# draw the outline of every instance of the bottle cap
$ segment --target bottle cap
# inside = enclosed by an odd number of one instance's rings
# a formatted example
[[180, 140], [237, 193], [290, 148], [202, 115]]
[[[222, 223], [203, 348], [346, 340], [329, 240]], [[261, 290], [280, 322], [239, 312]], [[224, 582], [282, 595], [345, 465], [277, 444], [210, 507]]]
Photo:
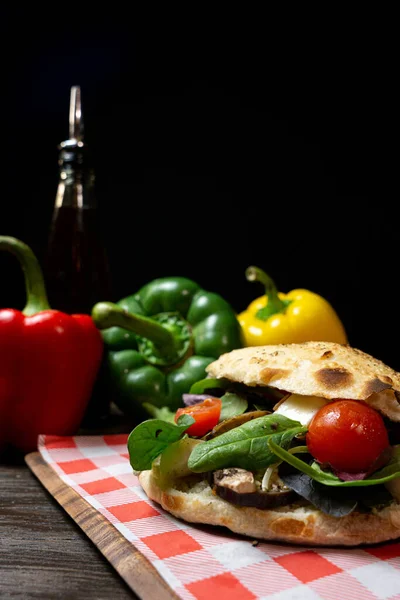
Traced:
[[70, 93], [69, 120], [69, 139], [65, 140], [60, 143], [59, 148], [62, 152], [62, 161], [67, 162], [72, 162], [78, 159], [79, 163], [81, 159], [80, 152], [76, 153], [77, 150], [82, 150], [85, 146], [83, 139], [84, 133], [83, 117], [81, 103], [81, 91], [80, 86], [72, 86]]

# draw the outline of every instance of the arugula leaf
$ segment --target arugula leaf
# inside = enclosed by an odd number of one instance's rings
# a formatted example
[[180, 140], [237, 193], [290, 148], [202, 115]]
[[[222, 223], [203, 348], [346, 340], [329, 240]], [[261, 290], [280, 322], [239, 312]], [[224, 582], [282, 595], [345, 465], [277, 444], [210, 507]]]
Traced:
[[277, 462], [275, 454], [268, 448], [267, 439], [273, 439], [279, 446], [288, 447], [293, 439], [297, 434], [303, 433], [308, 430], [298, 422], [287, 418], [282, 415], [270, 414], [247, 422], [195, 447], [188, 460], [188, 467], [195, 472], [204, 472], [221, 468], [232, 467], [238, 467], [251, 470], [255, 470], [267, 467]]
[[242, 414], [246, 411], [248, 407], [248, 403], [246, 399], [234, 393], [225, 393], [221, 398], [222, 403], [220, 419], [219, 422], [232, 417]]
[[310, 465], [289, 452], [274, 441], [271, 437], [268, 441], [268, 445], [270, 449], [275, 455], [318, 482], [328, 486], [343, 487], [357, 487], [377, 485], [384, 483], [400, 476], [400, 445], [394, 447], [393, 455], [389, 463], [383, 468], [375, 472], [367, 478], [362, 480], [343, 481], [331, 472], [323, 471], [316, 462]]
[[160, 408], [150, 403], [144, 402], [142, 405], [151, 417], [158, 419], [171, 423], [175, 424], [175, 417], [176, 411], [171, 411], [166, 405]]
[[150, 469], [154, 460], [171, 444], [181, 438], [183, 434], [195, 421], [191, 416], [184, 414], [178, 420], [176, 425], [167, 422], [159, 419], [153, 419], [147, 420], [139, 424], [130, 434], [128, 440], [128, 448], [130, 459], [130, 463], [133, 469], [139, 471]]

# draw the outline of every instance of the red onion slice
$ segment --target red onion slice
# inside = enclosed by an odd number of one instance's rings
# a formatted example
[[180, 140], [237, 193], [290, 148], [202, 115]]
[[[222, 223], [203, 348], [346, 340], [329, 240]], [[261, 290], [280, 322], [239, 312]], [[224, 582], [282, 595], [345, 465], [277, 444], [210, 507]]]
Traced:
[[186, 406], [192, 406], [201, 402], [209, 398], [212, 398], [212, 396], [204, 394], [198, 395], [200, 394], [190, 394], [186, 393], [182, 395], [183, 403]]

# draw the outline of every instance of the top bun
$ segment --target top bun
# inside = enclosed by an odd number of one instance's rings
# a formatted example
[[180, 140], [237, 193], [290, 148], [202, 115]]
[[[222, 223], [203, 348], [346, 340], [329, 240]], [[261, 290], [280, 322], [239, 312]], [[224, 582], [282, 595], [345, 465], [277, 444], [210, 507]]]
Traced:
[[225, 353], [207, 367], [208, 374], [216, 378], [224, 378], [251, 386], [268, 386], [292, 393], [322, 397], [329, 400], [338, 399], [364, 400], [394, 421], [400, 421], [400, 405], [397, 398], [400, 394], [400, 374], [380, 361], [365, 353], [350, 346], [327, 342], [307, 342], [299, 344], [270, 345], [255, 347], [248, 347]]

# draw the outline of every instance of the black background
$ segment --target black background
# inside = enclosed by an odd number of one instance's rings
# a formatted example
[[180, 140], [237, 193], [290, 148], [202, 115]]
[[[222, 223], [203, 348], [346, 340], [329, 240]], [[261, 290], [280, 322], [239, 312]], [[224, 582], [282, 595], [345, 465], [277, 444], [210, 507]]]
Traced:
[[[114, 282], [114, 300], [133, 292], [155, 276], [185, 275], [224, 295], [239, 312], [263, 289], [247, 282], [243, 273], [249, 264], [257, 265], [271, 273], [282, 292], [301, 286], [322, 294], [333, 304], [345, 324], [351, 343], [400, 369], [398, 346], [400, 323], [397, 294], [398, 266], [397, 179], [394, 91], [397, 70], [388, 14], [383, 26], [372, 13], [367, 24], [360, 15], [336, 14], [252, 15], [248, 23], [239, 13], [234, 23], [225, 18], [216, 22], [215, 15], [155, 14], [147, 18], [98, 10], [83, 14], [81, 10], [7, 9], [1, 20], [2, 86], [1, 234], [17, 236], [30, 244], [40, 258], [44, 256], [57, 183], [57, 144], [68, 136], [69, 86], [81, 85], [86, 137], [94, 156], [97, 175], [97, 191]], [[13, 259], [1, 255], [0, 306], [23, 306], [23, 280]]]

